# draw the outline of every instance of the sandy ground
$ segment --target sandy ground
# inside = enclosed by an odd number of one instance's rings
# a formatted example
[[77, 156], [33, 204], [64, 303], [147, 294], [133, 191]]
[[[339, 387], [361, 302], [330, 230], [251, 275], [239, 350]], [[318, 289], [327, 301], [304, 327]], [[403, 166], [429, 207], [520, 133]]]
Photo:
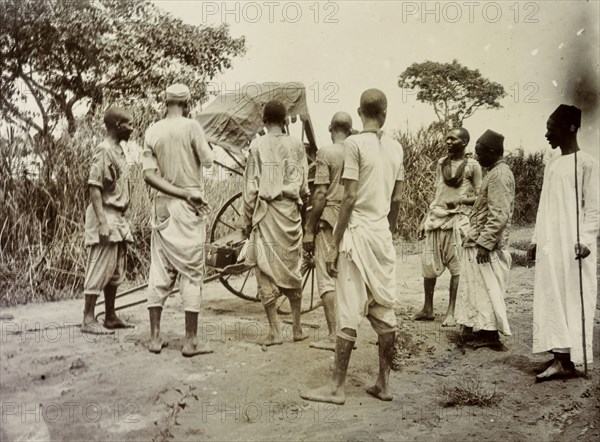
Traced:
[[[359, 331], [358, 349], [353, 352], [347, 383], [348, 400], [343, 407], [302, 401], [297, 392], [326, 382], [334, 353], [309, 348], [307, 343], [327, 334], [321, 308], [303, 316], [303, 322], [320, 328], [305, 326], [311, 336], [308, 342], [292, 343], [290, 326], [284, 325], [286, 343], [263, 351], [257, 343], [267, 332], [267, 325], [261, 305], [236, 298], [217, 282], [206, 284], [201, 328], [215, 353], [190, 359], [182, 358], [183, 314], [178, 294], [173, 296], [164, 312], [162, 332], [169, 345], [159, 356], [147, 352], [148, 320], [144, 305], [124, 310], [122, 316], [138, 326], [113, 336], [93, 337], [82, 335], [77, 327], [83, 306], [82, 300], [30, 305], [2, 310], [1, 314], [15, 317], [1, 320], [0, 385], [2, 416], [2, 440], [402, 440], [600, 440], [599, 376], [600, 358], [599, 314], [595, 321], [595, 360], [588, 377], [534, 384], [534, 369], [549, 357], [531, 355], [533, 269], [514, 267], [506, 299], [513, 336], [504, 338], [508, 352], [496, 352], [486, 349], [461, 351], [453, 343], [457, 330], [440, 327], [447, 302], [448, 274], [439, 278], [435, 302], [437, 318], [433, 323], [413, 323], [409, 317], [422, 306], [422, 287], [419, 258], [412, 247], [399, 247], [397, 271], [401, 348], [401, 369], [391, 374], [393, 402], [381, 402], [365, 394], [364, 387], [374, 381], [378, 367], [376, 337], [366, 320]], [[481, 381], [483, 390], [500, 395], [500, 403], [490, 407], [444, 407], [441, 389], [475, 378]], [[127, 302], [145, 296], [141, 293], [130, 297]]]

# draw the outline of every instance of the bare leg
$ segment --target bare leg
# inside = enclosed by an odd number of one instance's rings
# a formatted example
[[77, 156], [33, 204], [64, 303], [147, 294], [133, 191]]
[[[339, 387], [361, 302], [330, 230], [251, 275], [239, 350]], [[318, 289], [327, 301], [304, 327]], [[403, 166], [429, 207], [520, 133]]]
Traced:
[[293, 298], [289, 298], [293, 324], [293, 341], [301, 341], [307, 339], [309, 336], [303, 332], [300, 321], [301, 317], [301, 297], [295, 297]]
[[[270, 346], [273, 345], [279, 345], [283, 343], [283, 340], [281, 335], [281, 331], [279, 326], [275, 302], [272, 302], [264, 306], [265, 310], [269, 324], [270, 329], [268, 337], [265, 341], [260, 342], [260, 345]], [[290, 305], [292, 305], [291, 302], [290, 300]]]
[[454, 316], [456, 300], [460, 277], [460, 275], [452, 275], [450, 280], [449, 295], [449, 304], [445, 319], [442, 324], [443, 327], [455, 326], [456, 324]]
[[202, 354], [207, 354], [214, 352], [206, 342], [198, 344], [197, 334], [199, 313], [195, 312], [185, 311], [185, 340], [182, 352], [183, 357], [191, 357]]
[[156, 354], [159, 354], [163, 348], [167, 346], [167, 343], [163, 343], [160, 334], [160, 323], [162, 311], [162, 307], [148, 307], [149, 314], [150, 326], [150, 341], [148, 347], [149, 351]]
[[[305, 392], [301, 392], [300, 395], [305, 400], [321, 402], [326, 402], [340, 405], [344, 404], [346, 399], [345, 390], [345, 381], [350, 358], [354, 343], [354, 340], [348, 340], [338, 336], [336, 343], [335, 359], [333, 375], [329, 384], [325, 386]], [[349, 336], [356, 337], [356, 330], [344, 329], [342, 331]]]
[[433, 311], [433, 303], [434, 291], [436, 283], [436, 278], [424, 278], [424, 283], [425, 301], [423, 309], [419, 312], [413, 316], [413, 320], [420, 321], [430, 321], [435, 319]]
[[389, 375], [394, 352], [395, 332], [379, 335], [378, 343], [379, 345], [379, 373], [376, 382], [373, 386], [367, 388], [366, 391], [373, 396], [384, 401], [389, 401], [393, 400], [393, 396], [389, 393]]
[[104, 326], [109, 329], [135, 328], [135, 325], [127, 323], [119, 318], [116, 314], [115, 309], [115, 301], [117, 290], [116, 286], [109, 285], [104, 288], [105, 303], [106, 313], [104, 322]]
[[84, 315], [81, 327], [81, 332], [90, 334], [105, 335], [114, 334], [114, 331], [104, 329], [102, 325], [96, 320], [95, 315], [95, 307], [98, 295], [85, 294], [84, 311]]
[[328, 291], [321, 297], [323, 304], [323, 309], [328, 328], [328, 336], [316, 342], [312, 342], [309, 346], [313, 348], [335, 351], [336, 343], [336, 333], [335, 310], [335, 291]]

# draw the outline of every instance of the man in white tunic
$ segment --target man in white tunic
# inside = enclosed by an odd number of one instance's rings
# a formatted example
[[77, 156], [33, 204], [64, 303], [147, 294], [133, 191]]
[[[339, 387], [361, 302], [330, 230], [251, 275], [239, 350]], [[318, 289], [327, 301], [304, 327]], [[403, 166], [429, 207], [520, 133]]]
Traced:
[[366, 389], [367, 393], [381, 400], [390, 401], [394, 399], [389, 390], [389, 373], [393, 355], [397, 320], [393, 309], [396, 299], [395, 250], [392, 241], [392, 234], [396, 229], [404, 173], [402, 145], [380, 131], [386, 119], [387, 99], [379, 89], [369, 89], [362, 94], [358, 112], [363, 124], [363, 132], [349, 137], [344, 141], [344, 169], [343, 173], [344, 191], [339, 213], [333, 236], [333, 250], [327, 257], [329, 274], [336, 276], [337, 335], [334, 372], [329, 385], [300, 394], [303, 399], [338, 404], [345, 404], [345, 379], [350, 358], [362, 318], [367, 317], [378, 336], [379, 374], [374, 385]]
[[191, 95], [188, 86], [176, 84], [166, 89], [167, 116], [151, 126], [146, 130], [143, 157], [144, 178], [147, 184], [157, 191], [154, 200], [152, 219], [151, 250], [148, 291], [148, 304], [151, 337], [149, 345], [149, 352], [159, 353], [165, 345], [160, 336], [160, 323], [162, 310], [179, 274], [179, 288], [185, 312], [185, 339], [181, 355], [188, 357], [213, 352], [207, 343], [199, 343], [197, 338], [198, 318], [200, 310], [204, 268], [204, 252], [206, 213], [202, 168], [212, 167], [213, 153], [208, 144], [201, 125], [195, 120], [188, 118]]
[[263, 120], [268, 133], [252, 141], [244, 174], [243, 201], [243, 223], [245, 234], [249, 239], [245, 264], [254, 267], [259, 294], [269, 322], [269, 335], [261, 344], [267, 346], [283, 344], [283, 340], [277, 316], [276, 300], [282, 295], [288, 298], [293, 321], [292, 332], [294, 341], [301, 341], [309, 337], [303, 331], [300, 323], [302, 288], [302, 227], [301, 210], [304, 200], [309, 196], [308, 179], [308, 165], [305, 148], [301, 141], [283, 132], [287, 114], [284, 104], [273, 99], [264, 105]]
[[477, 334], [471, 344], [474, 348], [488, 347], [494, 350], [506, 350], [499, 338], [499, 332], [506, 336], [511, 335], [506, 312], [504, 297], [511, 264], [511, 255], [506, 248], [508, 244], [508, 235], [514, 207], [515, 185], [514, 176], [503, 158], [503, 135], [488, 129], [477, 141], [475, 149], [477, 159], [481, 166], [487, 168], [488, 172], [484, 178], [470, 218], [470, 228], [463, 244], [464, 250], [461, 273], [463, 277], [464, 288], [458, 296], [456, 310], [456, 322], [464, 326], [463, 331], [471, 330]]
[[[593, 355], [592, 346], [593, 328], [597, 297], [597, 249], [596, 240], [599, 228], [599, 185], [597, 161], [585, 151], [580, 150], [577, 140], [577, 131], [580, 126], [581, 112], [575, 106], [560, 105], [548, 119], [546, 137], [552, 148], [560, 147], [561, 155], [555, 156], [546, 164], [533, 241], [528, 252], [531, 260], [536, 259], [533, 316], [533, 352], [538, 353], [551, 351], [555, 357], [544, 366], [544, 371], [537, 376], [538, 382], [574, 374], [574, 364], [583, 364], [582, 308], [580, 294], [578, 260], [581, 260], [585, 321], [586, 349], [587, 361], [591, 364]], [[577, 152], [577, 183], [579, 191], [577, 204], [575, 200], [575, 152]], [[580, 229], [580, 242], [577, 243], [577, 221]], [[579, 221], [576, 217], [576, 203], [579, 207]]]

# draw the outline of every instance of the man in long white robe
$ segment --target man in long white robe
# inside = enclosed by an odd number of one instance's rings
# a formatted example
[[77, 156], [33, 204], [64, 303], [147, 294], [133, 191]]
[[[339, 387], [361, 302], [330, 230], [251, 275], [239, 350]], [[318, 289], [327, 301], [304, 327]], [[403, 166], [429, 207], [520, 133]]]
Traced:
[[[592, 363], [592, 344], [594, 317], [597, 299], [597, 249], [596, 240], [599, 229], [599, 179], [598, 162], [586, 152], [579, 149], [575, 135], [580, 125], [580, 111], [572, 106], [561, 105], [548, 120], [546, 137], [553, 149], [560, 147], [562, 155], [556, 155], [546, 163], [532, 247], [529, 251], [530, 258], [537, 258], [535, 276], [533, 316], [533, 353], [550, 352], [554, 353], [554, 359], [544, 366], [546, 370], [536, 378], [540, 381], [573, 374], [575, 365], [583, 363], [582, 309], [579, 280], [579, 254], [582, 270], [583, 306], [585, 317], [586, 354], [588, 363]], [[575, 201], [575, 151], [577, 156], [577, 179], [578, 197]], [[577, 245], [577, 222], [580, 230], [580, 246]], [[579, 207], [579, 221], [576, 216], [576, 203]]]

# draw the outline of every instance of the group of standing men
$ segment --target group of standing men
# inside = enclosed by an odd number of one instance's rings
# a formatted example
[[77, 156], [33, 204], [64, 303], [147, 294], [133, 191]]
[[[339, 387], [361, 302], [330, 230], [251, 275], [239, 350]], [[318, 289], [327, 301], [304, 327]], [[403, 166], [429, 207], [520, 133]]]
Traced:
[[[404, 173], [402, 145], [383, 133], [388, 101], [382, 91], [370, 88], [361, 95], [358, 111], [364, 129], [359, 133], [353, 130], [350, 114], [336, 112], [329, 128], [334, 144], [318, 149], [312, 212], [303, 229], [301, 211], [308, 198], [308, 166], [304, 144], [285, 133], [286, 107], [276, 100], [264, 105], [263, 121], [268, 133], [251, 141], [244, 177], [242, 226], [249, 243], [245, 264], [254, 267], [258, 289], [271, 328], [263, 346], [282, 344], [275, 303], [281, 294], [289, 298], [292, 313], [294, 342], [308, 338], [300, 326], [302, 286], [301, 270], [303, 250], [314, 252], [318, 285], [330, 334], [310, 346], [336, 351], [331, 383], [324, 387], [301, 393], [303, 399], [343, 404], [345, 400], [345, 377], [361, 319], [367, 317], [378, 336], [379, 372], [375, 384], [365, 391], [382, 400], [393, 400], [388, 384], [396, 333], [396, 254], [392, 241], [401, 202]], [[503, 136], [489, 129], [475, 143], [476, 161], [464, 154], [470, 136], [465, 129], [452, 129], [446, 137], [448, 154], [437, 163], [435, 197], [421, 225], [419, 234], [425, 239], [422, 260], [426, 304], [415, 320], [433, 320], [433, 295], [436, 279], [447, 267], [451, 273], [450, 304], [443, 325], [462, 324], [471, 346], [503, 349], [498, 332], [510, 336], [504, 297], [511, 258], [506, 248], [515, 191], [514, 176], [503, 159]], [[190, 90], [179, 84], [167, 88], [167, 115], [146, 131], [142, 163], [146, 182], [156, 191], [153, 208], [149, 283], [150, 351], [158, 354], [165, 345], [160, 336], [161, 311], [178, 275], [185, 313], [185, 340], [182, 353], [186, 357], [212, 352], [207, 343], [198, 343], [197, 332], [204, 269], [203, 251], [207, 205], [203, 190], [202, 167], [211, 167], [214, 157], [199, 123], [189, 117]], [[584, 273], [589, 357], [591, 362], [591, 330], [595, 305], [595, 240], [598, 230], [597, 165], [589, 155], [579, 152], [582, 242], [572, 241], [573, 214], [564, 207], [557, 207], [558, 193], [569, 185], [569, 173], [546, 170], [535, 238], [540, 246], [534, 303], [538, 334], [534, 336], [534, 352], [554, 351], [555, 359], [549, 362], [540, 380], [571, 373], [581, 357], [580, 332], [573, 320], [571, 261], [587, 259]], [[97, 296], [104, 291], [106, 306], [105, 329], [130, 327], [116, 316], [114, 306], [115, 291], [124, 278], [125, 243], [132, 240], [128, 224], [123, 215], [129, 202], [129, 186], [123, 174], [123, 151], [119, 143], [130, 138], [132, 117], [125, 109], [109, 108], [104, 116], [108, 135], [95, 149], [90, 175], [91, 203], [86, 212], [86, 244], [91, 245], [86, 273], [83, 333], [106, 333], [93, 318]], [[549, 118], [547, 138], [553, 148], [560, 146], [564, 157], [578, 151], [575, 133], [580, 123], [573, 120], [572, 106], [567, 113], [558, 110]], [[560, 227], [566, 232], [559, 242], [551, 230]], [[460, 274], [464, 279], [464, 290], [458, 291]], [[481, 166], [489, 171], [482, 180]]]

